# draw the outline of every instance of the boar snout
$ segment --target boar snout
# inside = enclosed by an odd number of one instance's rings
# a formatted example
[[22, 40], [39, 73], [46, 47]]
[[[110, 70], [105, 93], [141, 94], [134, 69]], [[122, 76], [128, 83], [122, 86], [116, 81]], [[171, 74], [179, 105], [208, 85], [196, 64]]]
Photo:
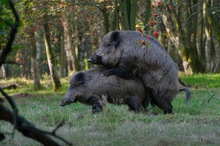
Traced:
[[61, 102], [60, 106], [63, 106], [68, 105], [72, 102], [69, 100], [63, 99]]
[[88, 62], [92, 63], [92, 61], [90, 57], [89, 59], [87, 59]]
[[61, 106], [65, 106], [67, 104], [62, 101], [60, 105]]
[[75, 102], [73, 98], [68, 99], [66, 100], [67, 99], [63, 99], [60, 105], [61, 106], [69, 105], [70, 104], [74, 102]]
[[74, 102], [77, 102], [76, 98], [78, 95], [78, 94], [75, 96], [71, 95], [68, 91], [61, 102], [60, 106], [63, 106], [68, 105]]
[[87, 60], [87, 61], [94, 64], [102, 64], [102, 57], [98, 55], [95, 53]]

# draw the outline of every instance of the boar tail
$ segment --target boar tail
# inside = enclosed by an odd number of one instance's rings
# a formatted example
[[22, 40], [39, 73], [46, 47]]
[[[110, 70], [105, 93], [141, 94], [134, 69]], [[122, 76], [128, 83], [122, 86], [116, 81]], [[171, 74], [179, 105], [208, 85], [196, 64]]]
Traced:
[[184, 91], [186, 94], [186, 103], [188, 106], [189, 101], [191, 97], [191, 93], [189, 89], [186, 87], [182, 88], [179, 90], [179, 92]]

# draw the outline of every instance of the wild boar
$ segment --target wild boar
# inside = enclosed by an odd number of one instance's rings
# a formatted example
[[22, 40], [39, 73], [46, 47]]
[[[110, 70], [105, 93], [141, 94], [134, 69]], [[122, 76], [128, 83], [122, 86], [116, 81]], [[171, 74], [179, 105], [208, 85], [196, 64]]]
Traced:
[[140, 112], [141, 108], [146, 108], [149, 102], [149, 97], [145, 93], [145, 88], [141, 80], [137, 79], [126, 80], [113, 75], [108, 77], [103, 76], [103, 72], [106, 69], [100, 68], [94, 68], [80, 72], [75, 73], [70, 80], [70, 85], [66, 93], [61, 102], [61, 106], [64, 106], [74, 102], [78, 102], [90, 105], [92, 105], [92, 111], [95, 113], [101, 112], [106, 101], [110, 103], [119, 104], [127, 104], [130, 110], [132, 110], [136, 112]]
[[[105, 35], [102, 39], [99, 47], [88, 60], [90, 63], [102, 65], [110, 69], [104, 72], [105, 76], [115, 75], [122, 78], [128, 79], [132, 77], [136, 77], [140, 79], [144, 82], [145, 87], [149, 90], [150, 96], [153, 100], [154, 103], [166, 113], [172, 113], [173, 108], [171, 103], [179, 91], [185, 91], [187, 94], [187, 101], [190, 97], [190, 91], [186, 88], [181, 89], [178, 80], [178, 67], [169, 55], [165, 50], [163, 46], [154, 38], [150, 36], [146, 36], [136, 31], [112, 31]], [[146, 45], [142, 45], [144, 44], [138, 42], [145, 42]]]

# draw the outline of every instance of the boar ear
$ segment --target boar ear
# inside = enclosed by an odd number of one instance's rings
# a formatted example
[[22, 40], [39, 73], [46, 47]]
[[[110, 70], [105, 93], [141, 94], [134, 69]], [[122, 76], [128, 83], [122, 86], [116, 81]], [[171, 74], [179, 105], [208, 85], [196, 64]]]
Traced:
[[120, 36], [119, 31], [115, 31], [113, 32], [112, 32], [110, 36], [110, 40], [111, 44], [117, 46], [120, 42]]
[[78, 84], [83, 84], [84, 82], [84, 73], [80, 72], [76, 74], [75, 78], [75, 82]]

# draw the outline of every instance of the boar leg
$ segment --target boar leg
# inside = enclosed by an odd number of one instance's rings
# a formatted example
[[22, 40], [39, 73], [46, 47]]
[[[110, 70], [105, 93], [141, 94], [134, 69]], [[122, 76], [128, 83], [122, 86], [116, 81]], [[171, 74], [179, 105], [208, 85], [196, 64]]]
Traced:
[[148, 106], [150, 102], [152, 102], [149, 95], [145, 95], [145, 97], [143, 101], [142, 100], [142, 105], [145, 110]]
[[166, 110], [164, 110], [164, 114], [171, 114], [173, 110], [173, 108], [172, 104], [170, 104], [168, 109]]
[[108, 70], [103, 71], [103, 75], [107, 77], [111, 75], [114, 75], [124, 79], [130, 79], [131, 77], [128, 72], [118, 67], [113, 67], [115, 68], [106, 69]]
[[136, 100], [138, 98], [132, 97], [128, 97], [127, 102], [129, 109], [130, 110], [132, 110], [136, 112], [136, 113], [140, 112], [140, 104], [138, 104]]
[[166, 98], [162, 95], [157, 93], [160, 93], [158, 92], [154, 92], [153, 89], [147, 88], [146, 87], [146, 91], [149, 95], [151, 100], [151, 104], [152, 106], [155, 105], [159, 107], [160, 109], [164, 110], [164, 114], [171, 114], [173, 109], [172, 105], [169, 101], [169, 104], [167, 100], [166, 102]]
[[97, 97], [92, 96], [92, 97], [89, 98], [89, 102], [92, 106], [92, 111], [93, 113], [97, 113], [102, 112], [103, 108], [103, 107], [100, 101]]
[[171, 114], [173, 110], [173, 107], [171, 103], [167, 103], [164, 99], [164, 97], [161, 97], [157, 96], [156, 98], [154, 97], [151, 98], [154, 104], [156, 105], [163, 110], [164, 110], [164, 114]]

